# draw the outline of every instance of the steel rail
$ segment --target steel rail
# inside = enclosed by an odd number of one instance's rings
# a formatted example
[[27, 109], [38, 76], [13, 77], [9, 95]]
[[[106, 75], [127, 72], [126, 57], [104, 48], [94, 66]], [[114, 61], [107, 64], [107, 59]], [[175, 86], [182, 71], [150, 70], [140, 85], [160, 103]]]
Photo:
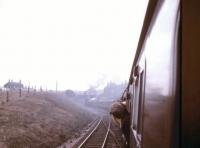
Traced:
[[114, 133], [111, 129], [111, 120], [109, 117], [109, 121], [108, 125], [105, 124], [103, 120], [103, 117], [102, 117], [98, 120], [100, 121], [97, 121], [92, 124], [92, 128], [94, 123], [95, 124], [97, 122], [98, 122], [92, 131], [90, 130], [91, 131], [81, 144], [77, 147], [80, 148], [82, 148], [86, 143], [92, 136], [95, 132], [96, 131], [97, 133], [97, 130], [100, 126], [100, 124], [103, 124], [104, 126], [107, 130], [106, 129], [106, 134], [103, 140], [103, 142], [101, 146], [101, 148], [105, 148], [106, 146], [106, 142], [108, 142], [109, 133], [111, 137], [112, 135], [112, 138], [117, 146], [120, 148], [121, 148], [121, 146]]
[[110, 131], [109, 131], [113, 138], [115, 142], [119, 147], [120, 148], [121, 148], [121, 146], [114, 133], [110, 128]]
[[96, 130], [99, 126], [102, 121], [102, 119], [101, 117], [98, 123], [95, 127], [85, 139], [78, 147], [79, 148], [81, 148], [88, 140], [91, 136]]
[[90, 130], [92, 126], [93, 127], [97, 121], [98, 119], [98, 117], [96, 117], [89, 125], [90, 129], [89, 127]]
[[[105, 147], [106, 141], [109, 134], [111, 134], [111, 135], [115, 142], [118, 147], [121, 148], [121, 146], [114, 133], [111, 128], [111, 120], [109, 116], [109, 121], [108, 130], [103, 144], [102, 147], [103, 148]], [[105, 122], [104, 125], [106, 128]]]
[[101, 148], [104, 148], [107, 140], [108, 139], [108, 135], [110, 131], [110, 117], [109, 119], [109, 123], [106, 135]]

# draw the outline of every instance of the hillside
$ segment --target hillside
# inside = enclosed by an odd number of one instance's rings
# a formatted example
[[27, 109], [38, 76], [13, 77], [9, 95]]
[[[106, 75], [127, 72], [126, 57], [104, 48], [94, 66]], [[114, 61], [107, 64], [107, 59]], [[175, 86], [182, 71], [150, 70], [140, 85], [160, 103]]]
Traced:
[[61, 144], [71, 137], [74, 133], [88, 124], [93, 119], [93, 115], [86, 109], [78, 105], [67, 99], [63, 95], [34, 93], [25, 96], [21, 99], [15, 99], [0, 105], [0, 147], [2, 148], [6, 147], [11, 148], [23, 148], [21, 147], [36, 148], [55, 147]]

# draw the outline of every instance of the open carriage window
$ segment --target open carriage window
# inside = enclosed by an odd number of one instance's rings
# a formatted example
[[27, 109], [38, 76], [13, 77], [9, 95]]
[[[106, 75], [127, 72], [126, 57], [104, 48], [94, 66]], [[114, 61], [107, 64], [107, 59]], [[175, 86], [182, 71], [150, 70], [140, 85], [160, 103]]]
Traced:
[[141, 67], [139, 65], [135, 68], [134, 77], [135, 75], [135, 79], [133, 87], [134, 96], [132, 102], [133, 105], [132, 110], [132, 114], [131, 112], [132, 117], [132, 121], [131, 126], [132, 130], [131, 131], [134, 136], [134, 138], [133, 139], [137, 140], [134, 143], [136, 142], [138, 146], [139, 146], [142, 140], [142, 134], [143, 122], [143, 118], [144, 100], [144, 88], [145, 82], [144, 84], [145, 76], [145, 67], [143, 67], [144, 65]]
[[143, 108], [144, 102], [143, 104], [144, 100], [143, 96], [144, 92], [144, 71], [142, 71], [139, 77], [139, 89], [138, 104], [138, 111], [137, 126], [137, 131], [140, 135], [142, 132], [142, 121], [143, 115], [142, 117]]

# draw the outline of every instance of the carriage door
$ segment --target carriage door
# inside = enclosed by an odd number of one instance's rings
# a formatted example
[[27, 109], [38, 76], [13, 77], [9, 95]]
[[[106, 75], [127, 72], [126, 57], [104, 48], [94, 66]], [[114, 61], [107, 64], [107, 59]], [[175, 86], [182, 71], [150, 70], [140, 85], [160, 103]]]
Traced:
[[130, 139], [131, 143], [131, 147], [136, 148], [141, 148], [142, 144], [142, 138], [143, 122], [143, 118], [144, 100], [144, 94], [145, 76], [145, 64], [144, 62], [144, 66], [137, 65], [135, 69], [134, 76], [134, 88], [133, 86], [134, 97], [132, 102], [133, 104], [132, 113], [131, 130], [131, 135]]

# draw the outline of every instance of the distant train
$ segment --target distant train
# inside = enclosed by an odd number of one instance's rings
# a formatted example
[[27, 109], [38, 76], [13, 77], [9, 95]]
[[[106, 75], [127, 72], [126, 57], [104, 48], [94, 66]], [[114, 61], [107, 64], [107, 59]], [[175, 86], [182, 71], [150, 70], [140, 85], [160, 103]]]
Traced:
[[200, 62], [200, 1], [194, 0], [186, 1], [188, 0], [149, 0], [144, 21], [137, 48], [132, 67], [128, 85], [123, 94], [121, 99], [126, 101], [126, 107], [129, 112], [131, 117], [130, 130], [130, 148], [177, 148], [181, 147], [186, 148], [200, 148], [200, 70], [199, 66]]

